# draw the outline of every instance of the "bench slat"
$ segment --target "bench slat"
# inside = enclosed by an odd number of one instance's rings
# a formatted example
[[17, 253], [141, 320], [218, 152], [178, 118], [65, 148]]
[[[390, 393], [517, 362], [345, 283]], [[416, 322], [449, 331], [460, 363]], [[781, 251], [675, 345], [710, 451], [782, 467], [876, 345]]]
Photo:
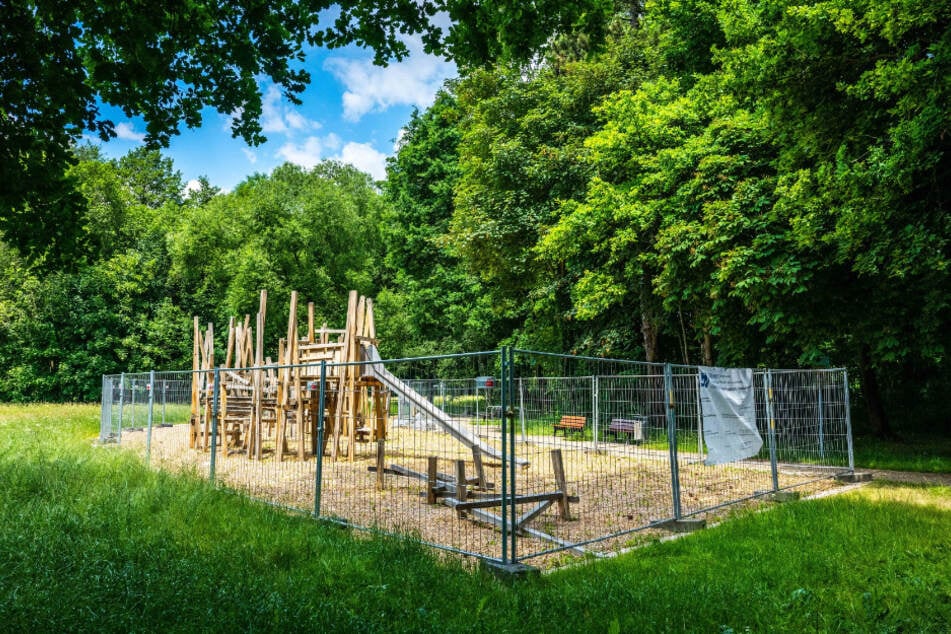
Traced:
[[583, 431], [587, 423], [587, 418], [584, 416], [578, 416], [566, 415], [561, 417], [560, 422], [553, 424], [553, 435], [557, 435], [557, 430], [562, 430], [567, 438], [567, 430], [578, 431]]

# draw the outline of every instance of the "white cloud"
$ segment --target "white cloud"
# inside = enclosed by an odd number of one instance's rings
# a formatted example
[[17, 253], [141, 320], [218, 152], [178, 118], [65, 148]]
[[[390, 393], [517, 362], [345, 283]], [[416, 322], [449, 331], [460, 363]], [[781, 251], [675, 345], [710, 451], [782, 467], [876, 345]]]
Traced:
[[320, 139], [316, 137], [308, 137], [302, 143], [298, 144], [290, 142], [286, 143], [278, 149], [277, 154], [285, 160], [302, 166], [306, 168], [311, 168], [322, 160], [323, 146]]
[[289, 104], [283, 102], [283, 97], [279, 89], [272, 84], [265, 93], [262, 100], [262, 112], [261, 121], [262, 129], [265, 134], [272, 133], [288, 134], [293, 131], [302, 131], [318, 129], [320, 124], [303, 116]]
[[255, 164], [257, 161], [257, 154], [252, 150], [246, 147], [242, 147], [241, 149], [250, 164]]
[[385, 171], [387, 155], [376, 150], [370, 144], [362, 143], [348, 142], [342, 149], [341, 153], [337, 156], [333, 158], [342, 162], [350, 164], [362, 171], [370, 174], [374, 180], [382, 180], [386, 178], [386, 171]]
[[428, 107], [433, 101], [435, 94], [448, 77], [455, 75], [456, 71], [454, 64], [424, 53], [419, 38], [411, 38], [406, 41], [410, 49], [410, 55], [404, 61], [384, 67], [375, 66], [369, 59], [329, 58], [325, 63], [325, 69], [332, 73], [346, 88], [343, 98], [344, 116], [347, 120], [357, 121], [367, 113], [382, 111], [394, 105], [412, 105], [422, 109]]
[[202, 187], [201, 183], [196, 179], [190, 179], [186, 184], [182, 190], [181, 194], [183, 198], [189, 198], [193, 192], [201, 191]]
[[144, 141], [146, 135], [135, 131], [133, 125], [127, 122], [120, 122], [115, 127], [115, 131], [118, 139], [122, 140], [140, 142]]
[[307, 137], [300, 143], [287, 142], [277, 150], [277, 155], [285, 160], [302, 166], [309, 169], [315, 166], [322, 160], [329, 158], [328, 154], [339, 148], [341, 144], [339, 137], [332, 133], [323, 137], [311, 136]]
[[385, 168], [387, 155], [377, 150], [368, 143], [347, 142], [343, 144], [338, 136], [332, 133], [324, 137], [309, 136], [300, 143], [286, 142], [276, 153], [285, 160], [309, 169], [315, 166], [323, 160], [334, 160], [349, 164], [364, 172], [368, 173], [376, 180], [383, 180], [386, 176]]

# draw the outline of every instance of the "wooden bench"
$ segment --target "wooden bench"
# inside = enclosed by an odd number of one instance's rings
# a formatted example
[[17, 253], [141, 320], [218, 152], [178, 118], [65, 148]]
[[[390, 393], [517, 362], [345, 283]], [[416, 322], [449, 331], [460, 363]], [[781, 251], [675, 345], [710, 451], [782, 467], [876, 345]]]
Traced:
[[578, 432], [583, 432], [586, 425], [587, 420], [585, 416], [576, 416], [566, 415], [561, 417], [560, 422], [553, 424], [553, 436], [556, 436], [558, 431], [562, 430], [566, 438], [569, 431]]
[[607, 432], [608, 435], [613, 435], [616, 439], [623, 435], [627, 436], [628, 439], [637, 442], [643, 441], [643, 434], [644, 420], [639, 418], [635, 419], [613, 418], [610, 423]]

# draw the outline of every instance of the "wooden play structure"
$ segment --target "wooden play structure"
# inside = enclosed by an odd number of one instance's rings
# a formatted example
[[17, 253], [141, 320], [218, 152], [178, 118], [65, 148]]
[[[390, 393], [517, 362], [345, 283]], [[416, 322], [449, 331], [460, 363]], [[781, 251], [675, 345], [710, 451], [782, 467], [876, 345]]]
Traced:
[[[241, 323], [231, 318], [224, 364], [219, 366], [218, 433], [221, 445], [229, 453], [244, 453], [250, 459], [260, 460], [266, 455], [274, 455], [279, 461], [291, 456], [302, 460], [316, 454], [320, 371], [322, 360], [328, 363], [325, 390], [325, 421], [324, 452], [328, 443], [334, 460], [342, 454], [341, 441], [346, 439], [346, 454], [353, 461], [357, 442], [386, 438], [388, 389], [372, 375], [359, 376], [361, 367], [345, 364], [362, 360], [362, 349], [376, 344], [372, 301], [352, 291], [349, 297], [346, 325], [343, 329], [315, 328], [314, 303], [308, 303], [306, 330], [301, 334], [298, 322], [298, 296], [296, 291], [291, 294], [286, 337], [279, 340], [276, 362], [264, 353], [264, 328], [266, 316], [267, 292], [262, 290], [258, 312], [252, 329], [250, 314]], [[202, 335], [197, 316], [194, 321], [193, 372], [189, 447], [208, 450], [211, 440], [211, 424], [214, 401], [214, 331], [211, 323]]]
[[[241, 323], [231, 318], [224, 364], [218, 367], [218, 441], [228, 454], [243, 454], [256, 461], [273, 454], [279, 461], [291, 456], [301, 460], [317, 455], [321, 361], [326, 363], [324, 390], [324, 445], [318, 449], [325, 454], [329, 442], [330, 456], [337, 461], [345, 449], [347, 458], [354, 461], [357, 443], [385, 440], [387, 432], [389, 395], [396, 395], [411, 402], [445, 431], [477, 453], [500, 459], [498, 449], [482, 442], [467, 426], [455, 420], [386, 369], [378, 353], [372, 300], [350, 291], [345, 328], [314, 327], [314, 303], [308, 303], [306, 331], [300, 333], [297, 292], [291, 294], [286, 336], [278, 342], [277, 363], [263, 353], [267, 295], [263, 290], [253, 329], [248, 314]], [[194, 321], [193, 371], [189, 447], [206, 450], [210, 447], [215, 394], [214, 386], [215, 364], [214, 331], [211, 323], [202, 335], [197, 316]]]

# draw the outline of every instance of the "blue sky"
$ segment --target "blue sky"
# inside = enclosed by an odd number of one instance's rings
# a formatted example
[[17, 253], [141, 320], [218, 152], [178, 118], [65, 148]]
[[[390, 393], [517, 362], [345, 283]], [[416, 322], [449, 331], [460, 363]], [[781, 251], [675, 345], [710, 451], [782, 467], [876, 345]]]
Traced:
[[[423, 109], [430, 105], [436, 92], [446, 79], [457, 75], [454, 64], [423, 53], [419, 40], [406, 40], [412, 52], [407, 59], [384, 68], [372, 65], [372, 53], [355, 46], [336, 50], [311, 49], [305, 65], [312, 75], [311, 84], [301, 97], [303, 102], [300, 106], [290, 104], [273, 84], [263, 80], [260, 84], [264, 98], [264, 112], [261, 122], [269, 142], [253, 148], [230, 136], [230, 117], [207, 109], [201, 128], [182, 131], [162, 153], [170, 157], [186, 182], [205, 176], [216, 186], [229, 191], [252, 173], [267, 173], [287, 161], [309, 167], [324, 159], [335, 159], [350, 163], [378, 179], [384, 179], [385, 157], [392, 155], [402, 127], [408, 122], [414, 107]], [[118, 157], [141, 144], [145, 127], [141, 120], [127, 120], [119, 110], [104, 108], [103, 113], [117, 123], [118, 138], [106, 143], [93, 139], [109, 157]]]

